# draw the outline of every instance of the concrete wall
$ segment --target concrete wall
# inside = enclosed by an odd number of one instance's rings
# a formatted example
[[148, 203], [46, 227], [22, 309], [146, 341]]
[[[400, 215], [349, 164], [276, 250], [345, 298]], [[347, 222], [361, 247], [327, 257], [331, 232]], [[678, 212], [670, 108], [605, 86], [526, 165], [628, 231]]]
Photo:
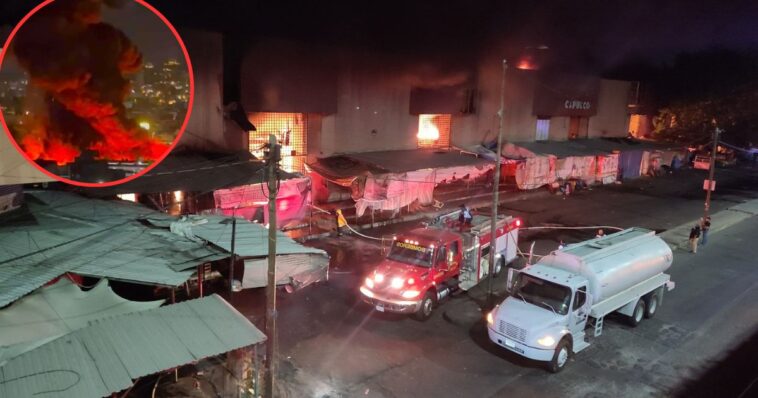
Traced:
[[[475, 103], [476, 113], [467, 115], [453, 115], [452, 138], [453, 144], [460, 147], [468, 147], [484, 142], [496, 140], [499, 129], [499, 112], [501, 100], [502, 76], [502, 61], [498, 59], [489, 59], [481, 62], [478, 68], [477, 77], [477, 95]], [[531, 115], [535, 81], [533, 73], [523, 71], [509, 67], [506, 73], [506, 83], [504, 133], [504, 141], [527, 141], [534, 140], [536, 127], [536, 118]]]
[[[410, 149], [416, 148], [416, 135], [418, 127], [418, 117], [409, 113], [410, 93], [410, 85], [401, 78], [388, 71], [394, 68], [384, 70], [373, 68], [358, 60], [353, 59], [343, 62], [337, 89], [337, 113], [324, 116], [320, 140], [321, 146], [320, 155], [325, 156], [336, 153], [363, 152], [372, 151]], [[377, 65], [386, 65], [389, 63], [379, 61]]]
[[589, 138], [602, 137], [625, 137], [628, 133], [628, 123], [629, 119], [628, 110], [628, 96], [633, 82], [601, 79], [598, 101], [598, 112], [596, 116], [590, 118], [589, 123]]
[[244, 133], [232, 123], [225, 124], [223, 102], [223, 53], [222, 34], [191, 30], [180, 32], [188, 51], [194, 72], [195, 91], [193, 108], [187, 128], [178, 145], [205, 150], [238, 150], [244, 148]]

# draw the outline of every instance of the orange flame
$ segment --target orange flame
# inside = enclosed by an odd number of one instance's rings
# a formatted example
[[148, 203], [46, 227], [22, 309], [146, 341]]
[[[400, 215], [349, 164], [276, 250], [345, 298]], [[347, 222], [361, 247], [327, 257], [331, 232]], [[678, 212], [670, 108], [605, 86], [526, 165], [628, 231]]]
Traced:
[[424, 140], [435, 141], [440, 138], [440, 133], [438, 127], [433, 123], [432, 119], [434, 115], [420, 115], [420, 123], [419, 130], [416, 137], [420, 140]]

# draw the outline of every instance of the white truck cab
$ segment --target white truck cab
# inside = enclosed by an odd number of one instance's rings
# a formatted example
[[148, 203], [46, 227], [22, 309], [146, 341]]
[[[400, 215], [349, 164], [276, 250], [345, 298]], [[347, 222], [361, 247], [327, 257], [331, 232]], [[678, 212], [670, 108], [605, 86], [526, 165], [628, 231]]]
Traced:
[[614, 234], [569, 246], [544, 257], [536, 264], [527, 267], [520, 272], [509, 273], [509, 296], [487, 316], [489, 338], [496, 344], [530, 359], [547, 362], [549, 371], [557, 372], [563, 369], [571, 355], [589, 346], [584, 331], [591, 319], [595, 337], [601, 335], [603, 318], [609, 313], [617, 311], [629, 317], [631, 325], [635, 326], [645, 317], [653, 316], [662, 302], [664, 288], [673, 289], [673, 283], [664, 271], [672, 264], [671, 248], [651, 231], [639, 228], [631, 228]]

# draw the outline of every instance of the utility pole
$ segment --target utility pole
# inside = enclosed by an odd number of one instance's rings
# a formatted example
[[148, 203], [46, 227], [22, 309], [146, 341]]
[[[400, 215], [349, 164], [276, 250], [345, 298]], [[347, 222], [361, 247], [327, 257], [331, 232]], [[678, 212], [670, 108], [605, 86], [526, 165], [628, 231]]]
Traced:
[[710, 159], [709, 174], [708, 183], [706, 193], [706, 198], [704, 208], [704, 220], [709, 216], [710, 204], [714, 174], [715, 174], [715, 160], [717, 153], [718, 142], [719, 138], [719, 134], [724, 131], [719, 128], [714, 119], [714, 125], [715, 123], [713, 138], [713, 145]]
[[267, 338], [266, 351], [266, 367], [265, 390], [266, 397], [273, 398], [275, 382], [277, 342], [276, 321], [277, 316], [276, 305], [276, 234], [277, 230], [276, 217], [276, 201], [278, 190], [278, 163], [280, 159], [280, 149], [275, 135], [271, 134], [269, 138], [268, 151], [266, 158], [266, 166], [268, 173], [269, 220], [268, 227], [268, 283], [266, 289], [266, 321], [265, 325]]
[[497, 224], [499, 197], [499, 185], [501, 162], [502, 143], [504, 131], [505, 89], [506, 81], [507, 61], [504, 59], [502, 63], [502, 77], [500, 99], [500, 108], [498, 112], [499, 118], [498, 141], [497, 139], [496, 161], [494, 175], [493, 194], [493, 198], [491, 214], [491, 232], [489, 258], [489, 274], [487, 302], [488, 307], [492, 307], [493, 287], [494, 271], [496, 266], [495, 259], [496, 250]]
[[231, 245], [230, 268], [229, 294], [229, 300], [231, 304], [233, 300], [234, 284], [234, 279], [235, 257], [236, 224], [236, 209], [237, 208], [233, 209], [232, 222]]

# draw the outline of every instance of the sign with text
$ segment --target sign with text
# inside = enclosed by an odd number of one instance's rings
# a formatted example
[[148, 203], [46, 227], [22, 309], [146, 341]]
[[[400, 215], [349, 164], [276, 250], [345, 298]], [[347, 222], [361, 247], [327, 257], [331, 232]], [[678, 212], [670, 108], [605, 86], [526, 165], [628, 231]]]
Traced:
[[600, 79], [593, 77], [589, 77], [566, 74], [542, 74], [537, 79], [533, 107], [533, 115], [542, 117], [573, 116], [587, 117], [597, 115], [597, 105], [599, 94]]
[[[716, 181], [714, 180], [704, 180], [703, 186], [703, 190], [706, 190], [715, 191]], [[710, 185], [709, 183], [710, 181]]]

